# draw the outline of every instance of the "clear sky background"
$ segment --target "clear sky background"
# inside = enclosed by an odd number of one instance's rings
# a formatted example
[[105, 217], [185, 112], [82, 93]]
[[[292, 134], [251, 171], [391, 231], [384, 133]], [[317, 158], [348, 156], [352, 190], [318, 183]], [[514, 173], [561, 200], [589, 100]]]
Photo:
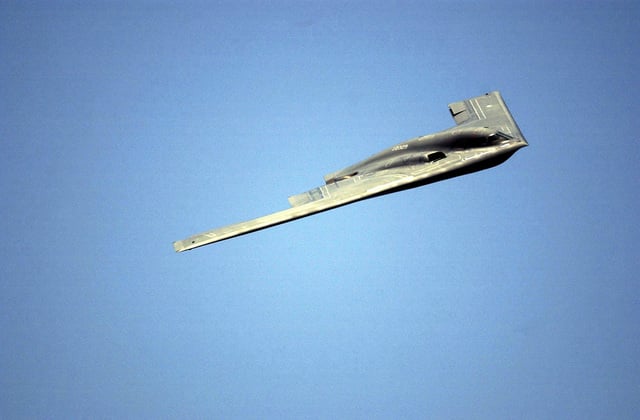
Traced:
[[[0, 2], [0, 224], [3, 236], [0, 257], [0, 417], [7, 418], [545, 418], [638, 418], [640, 414], [640, 273], [639, 180], [640, 9], [636, 2], [273, 2], [39, 2]], [[530, 145], [494, 169], [363, 202], [182, 254], [173, 253], [172, 242], [195, 233], [287, 208], [287, 196], [321, 185], [323, 176], [406, 139], [453, 126], [446, 104], [499, 89]]]

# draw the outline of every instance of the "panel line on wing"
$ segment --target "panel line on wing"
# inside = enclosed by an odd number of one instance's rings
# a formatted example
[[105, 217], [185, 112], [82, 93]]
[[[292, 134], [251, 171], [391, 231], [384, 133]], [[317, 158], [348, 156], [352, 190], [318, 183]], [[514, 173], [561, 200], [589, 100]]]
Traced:
[[[471, 101], [471, 103], [475, 110], [477, 115], [480, 116], [481, 114], [481, 119], [485, 119], [487, 118], [482, 107], [479, 103], [478, 99], [475, 99]], [[475, 106], [474, 104], [475, 101]], [[476, 107], [477, 104], [477, 109]]]

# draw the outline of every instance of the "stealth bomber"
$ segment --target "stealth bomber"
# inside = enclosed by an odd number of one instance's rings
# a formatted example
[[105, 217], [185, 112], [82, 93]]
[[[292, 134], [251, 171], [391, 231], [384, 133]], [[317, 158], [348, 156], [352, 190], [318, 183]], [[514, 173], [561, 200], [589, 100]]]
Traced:
[[325, 184], [300, 194], [289, 197], [290, 208], [251, 220], [211, 230], [173, 243], [175, 251], [181, 252], [305, 217], [362, 200], [420, 186], [493, 167], [505, 161], [521, 148], [528, 145], [499, 92], [495, 91], [484, 95], [449, 104], [449, 110], [456, 124], [453, 128], [435, 133], [414, 138], [393, 146], [349, 167], [329, 174], [324, 177]]

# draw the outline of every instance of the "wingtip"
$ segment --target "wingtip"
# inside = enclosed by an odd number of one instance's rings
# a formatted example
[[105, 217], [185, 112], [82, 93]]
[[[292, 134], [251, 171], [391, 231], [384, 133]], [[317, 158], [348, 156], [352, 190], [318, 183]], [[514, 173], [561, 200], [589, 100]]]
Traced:
[[185, 250], [185, 248], [182, 242], [183, 241], [177, 241], [173, 242], [173, 247], [176, 253], [177, 252], [181, 252]]

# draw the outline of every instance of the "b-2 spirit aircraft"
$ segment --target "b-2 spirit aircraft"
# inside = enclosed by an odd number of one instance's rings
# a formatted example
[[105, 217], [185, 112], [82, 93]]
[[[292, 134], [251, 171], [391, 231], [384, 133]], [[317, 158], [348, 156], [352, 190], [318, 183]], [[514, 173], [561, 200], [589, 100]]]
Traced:
[[528, 145], [501, 96], [499, 92], [494, 92], [450, 104], [448, 108], [457, 125], [444, 131], [411, 139], [385, 150], [349, 167], [324, 176], [325, 184], [300, 194], [289, 197], [291, 208], [251, 220], [204, 232], [173, 243], [174, 249], [178, 252], [188, 250], [273, 226], [362, 200], [420, 186], [493, 167], [505, 161], [519, 149]]

